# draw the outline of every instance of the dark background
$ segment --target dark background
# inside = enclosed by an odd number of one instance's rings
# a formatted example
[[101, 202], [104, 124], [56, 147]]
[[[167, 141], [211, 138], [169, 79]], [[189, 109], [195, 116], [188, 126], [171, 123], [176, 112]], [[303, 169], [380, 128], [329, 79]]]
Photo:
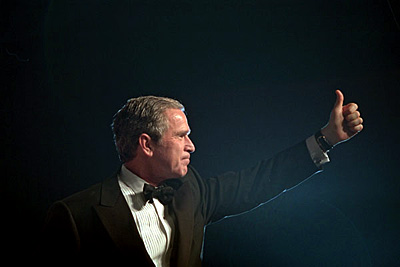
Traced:
[[357, 101], [365, 121], [365, 130], [349, 142], [339, 146], [330, 153], [331, 161], [323, 173], [313, 177], [295, 189], [243, 216], [229, 218], [207, 228], [204, 255], [205, 266], [395, 266], [400, 262], [400, 181], [397, 169], [399, 162], [399, 141], [400, 37], [398, 1], [357, 0], [317, 1], [272, 0], [268, 1], [58, 1], [34, 0], [30, 1], [1, 1], [1, 63], [2, 165], [3, 231], [7, 238], [2, 240], [10, 252], [30, 252], [37, 245], [46, 211], [51, 203], [100, 181], [117, 170], [119, 163], [113, 144], [110, 126], [113, 114], [131, 97], [150, 94], [174, 97], [186, 105], [196, 149], [192, 162], [204, 177], [244, 168], [308, 137], [325, 124], [335, 100], [334, 90], [340, 88], [344, 93], [346, 102]]

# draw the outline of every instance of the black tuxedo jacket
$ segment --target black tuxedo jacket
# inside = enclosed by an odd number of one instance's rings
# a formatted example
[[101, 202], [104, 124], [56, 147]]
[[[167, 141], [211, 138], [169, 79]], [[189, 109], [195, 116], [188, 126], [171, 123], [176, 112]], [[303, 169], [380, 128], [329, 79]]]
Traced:
[[[280, 153], [268, 160], [261, 161], [251, 168], [237, 172], [231, 172], [213, 178], [203, 179], [190, 165], [187, 174], [183, 179], [183, 184], [176, 193], [172, 203], [172, 208], [176, 225], [171, 266], [201, 266], [200, 256], [203, 242], [204, 227], [227, 216], [242, 213], [260, 205], [285, 190], [292, 187], [318, 171], [309, 154], [305, 141]], [[154, 266], [139, 235], [129, 208], [118, 186], [117, 173], [110, 178], [90, 188], [55, 203], [49, 210], [44, 229], [43, 241], [44, 253], [50, 257], [57, 257], [57, 259], [71, 259], [71, 257], [87, 260], [89, 262], [110, 260], [114, 261], [131, 262], [131, 266]]]

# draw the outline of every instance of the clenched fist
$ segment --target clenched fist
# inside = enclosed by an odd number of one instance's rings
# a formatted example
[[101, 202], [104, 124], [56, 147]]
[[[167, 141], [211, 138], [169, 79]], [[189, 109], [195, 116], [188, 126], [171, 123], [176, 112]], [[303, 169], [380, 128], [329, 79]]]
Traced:
[[343, 106], [344, 98], [343, 94], [340, 90], [336, 90], [336, 101], [330, 115], [329, 123], [321, 130], [322, 134], [326, 137], [329, 143], [334, 146], [339, 143], [346, 141], [354, 136], [358, 133], [363, 129], [363, 120], [359, 111], [358, 110], [358, 105], [355, 103], [350, 103]]

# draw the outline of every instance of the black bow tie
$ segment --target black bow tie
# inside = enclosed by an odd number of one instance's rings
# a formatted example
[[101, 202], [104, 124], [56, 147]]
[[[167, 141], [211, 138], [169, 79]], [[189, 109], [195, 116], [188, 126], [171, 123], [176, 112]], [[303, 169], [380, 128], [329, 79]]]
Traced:
[[167, 205], [168, 204], [172, 201], [175, 191], [181, 186], [182, 182], [180, 179], [168, 179], [163, 182], [157, 187], [148, 184], [144, 184], [143, 192], [144, 194], [145, 200], [151, 202], [149, 203], [153, 203], [153, 198], [157, 198], [163, 205]]

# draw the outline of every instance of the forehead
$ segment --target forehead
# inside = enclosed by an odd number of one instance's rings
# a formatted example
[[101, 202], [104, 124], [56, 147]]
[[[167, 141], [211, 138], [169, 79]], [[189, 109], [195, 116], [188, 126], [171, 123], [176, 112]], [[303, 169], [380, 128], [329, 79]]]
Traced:
[[179, 127], [179, 128], [184, 127], [188, 127], [187, 119], [186, 116], [182, 110], [178, 109], [167, 109], [165, 112], [167, 118], [169, 123], [170, 128], [174, 128]]

